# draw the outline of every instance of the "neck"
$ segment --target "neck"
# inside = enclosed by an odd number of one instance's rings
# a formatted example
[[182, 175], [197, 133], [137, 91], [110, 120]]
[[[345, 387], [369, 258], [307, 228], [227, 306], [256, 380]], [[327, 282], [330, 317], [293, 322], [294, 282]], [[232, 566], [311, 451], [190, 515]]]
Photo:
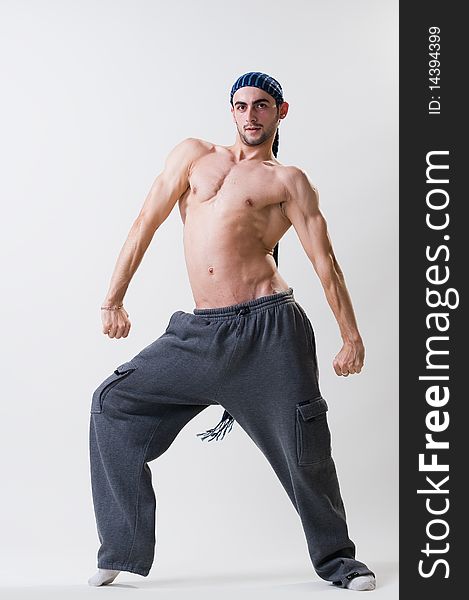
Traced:
[[244, 160], [256, 160], [260, 161], [265, 160], [275, 160], [272, 150], [273, 140], [275, 136], [258, 145], [248, 145], [243, 142], [238, 134], [234, 145], [228, 147], [229, 149], [234, 155], [237, 162]]

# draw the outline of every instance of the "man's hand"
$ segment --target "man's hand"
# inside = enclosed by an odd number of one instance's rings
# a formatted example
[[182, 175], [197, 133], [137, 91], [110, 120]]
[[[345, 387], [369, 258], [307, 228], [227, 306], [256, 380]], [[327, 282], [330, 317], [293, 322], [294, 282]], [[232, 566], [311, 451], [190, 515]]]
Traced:
[[333, 368], [338, 376], [347, 376], [350, 374], [360, 373], [363, 366], [365, 353], [364, 346], [361, 340], [359, 340], [352, 342], [350, 341], [344, 342], [342, 348], [333, 361]]
[[103, 333], [108, 335], [111, 338], [116, 338], [127, 337], [129, 333], [131, 325], [127, 311], [123, 307], [117, 310], [109, 310], [101, 309], [102, 327]]

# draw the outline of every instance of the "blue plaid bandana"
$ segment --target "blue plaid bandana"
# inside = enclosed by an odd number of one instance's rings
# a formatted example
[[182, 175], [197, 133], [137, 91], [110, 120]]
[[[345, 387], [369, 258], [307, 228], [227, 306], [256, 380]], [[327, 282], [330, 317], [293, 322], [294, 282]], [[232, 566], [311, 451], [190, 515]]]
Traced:
[[272, 77], [262, 72], [249, 72], [240, 76], [232, 86], [230, 94], [230, 103], [233, 104], [233, 96], [238, 89], [248, 86], [257, 87], [271, 95], [277, 102], [278, 105], [284, 101], [282, 88], [279, 82]]

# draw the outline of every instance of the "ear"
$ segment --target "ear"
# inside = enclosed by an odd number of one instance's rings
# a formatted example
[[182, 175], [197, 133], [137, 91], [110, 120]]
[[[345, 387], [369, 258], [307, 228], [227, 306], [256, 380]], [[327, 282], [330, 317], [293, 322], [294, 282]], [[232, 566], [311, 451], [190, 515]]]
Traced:
[[289, 107], [289, 103], [284, 101], [280, 106], [279, 115], [279, 119], [283, 119], [287, 115]]

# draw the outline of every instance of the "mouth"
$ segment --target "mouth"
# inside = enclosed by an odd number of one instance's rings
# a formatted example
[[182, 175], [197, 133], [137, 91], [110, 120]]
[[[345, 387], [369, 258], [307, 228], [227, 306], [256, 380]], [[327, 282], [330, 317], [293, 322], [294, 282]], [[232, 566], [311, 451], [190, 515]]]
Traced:
[[252, 127], [248, 128], [245, 128], [246, 131], [256, 131], [261, 129], [261, 127]]

